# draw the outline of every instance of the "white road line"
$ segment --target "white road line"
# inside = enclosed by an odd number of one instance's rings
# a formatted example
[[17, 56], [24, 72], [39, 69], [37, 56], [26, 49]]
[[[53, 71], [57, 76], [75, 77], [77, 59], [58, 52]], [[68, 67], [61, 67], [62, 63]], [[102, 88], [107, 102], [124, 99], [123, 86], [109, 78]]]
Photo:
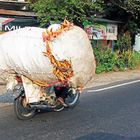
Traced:
[[105, 91], [103, 90], [113, 89], [114, 88], [123, 86], [131, 84], [140, 82], [140, 80], [136, 80], [134, 81], [128, 82], [121, 84], [116, 85], [103, 88], [93, 90], [89, 90], [87, 91], [88, 93], [92, 92]]

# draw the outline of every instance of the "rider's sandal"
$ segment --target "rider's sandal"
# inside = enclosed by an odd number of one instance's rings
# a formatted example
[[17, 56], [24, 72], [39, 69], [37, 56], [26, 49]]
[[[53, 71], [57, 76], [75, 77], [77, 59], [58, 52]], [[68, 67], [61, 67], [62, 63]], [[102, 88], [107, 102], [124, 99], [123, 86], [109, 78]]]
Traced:
[[60, 98], [57, 98], [57, 102], [58, 100], [64, 107], [68, 107], [69, 106], [65, 103], [63, 98], [62, 97], [58, 97]]

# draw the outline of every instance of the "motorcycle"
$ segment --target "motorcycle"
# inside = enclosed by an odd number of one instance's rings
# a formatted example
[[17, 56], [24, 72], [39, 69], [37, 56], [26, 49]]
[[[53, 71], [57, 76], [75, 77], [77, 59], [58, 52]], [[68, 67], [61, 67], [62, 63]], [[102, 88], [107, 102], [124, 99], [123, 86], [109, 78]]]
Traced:
[[[45, 109], [52, 111], [58, 112], [63, 110], [66, 108], [72, 108], [76, 106], [79, 100], [80, 95], [80, 91], [75, 89], [71, 87], [67, 87], [63, 85], [56, 86], [56, 85], [51, 86], [47, 87], [44, 88], [45, 93], [41, 96], [43, 97], [39, 102], [31, 103], [27, 103], [26, 98], [26, 96], [23, 84], [19, 76], [17, 79], [17, 83], [14, 87], [13, 94], [15, 96], [14, 99], [14, 111], [17, 118], [21, 120], [25, 120], [33, 118], [40, 110]], [[64, 104], [63, 104], [57, 100], [60, 93], [61, 95], [62, 93], [65, 95], [64, 102]]]

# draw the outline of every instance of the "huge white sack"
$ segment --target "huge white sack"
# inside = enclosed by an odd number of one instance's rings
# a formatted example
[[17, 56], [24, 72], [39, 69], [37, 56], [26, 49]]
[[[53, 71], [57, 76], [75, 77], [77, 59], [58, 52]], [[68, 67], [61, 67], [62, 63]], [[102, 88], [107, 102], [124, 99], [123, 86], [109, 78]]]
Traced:
[[[15, 72], [19, 74], [23, 75], [33, 80], [38, 80], [45, 81], [48, 83], [52, 83], [52, 82], [57, 80], [57, 78], [53, 73], [53, 67], [48, 57], [44, 56], [43, 53], [45, 51], [46, 47], [45, 46], [46, 44], [47, 43], [43, 42], [42, 33], [46, 30], [41, 28], [35, 27], [25, 27], [27, 28], [22, 28], [17, 30], [8, 32], [1, 35], [0, 36], [0, 73], [3, 73], [0, 76], [3, 77], [4, 73], [4, 72], [9, 74], [14, 71]], [[74, 76], [69, 79], [70, 83], [75, 87], [84, 86], [88, 83], [88, 81], [93, 79], [94, 78], [95, 68], [95, 61], [92, 48], [89, 40], [85, 31], [79, 27], [75, 26], [73, 26], [70, 30], [63, 32], [51, 42], [53, 44], [52, 45], [51, 49], [53, 54], [57, 60], [67, 60], [71, 62], [72, 68], [74, 72]]]

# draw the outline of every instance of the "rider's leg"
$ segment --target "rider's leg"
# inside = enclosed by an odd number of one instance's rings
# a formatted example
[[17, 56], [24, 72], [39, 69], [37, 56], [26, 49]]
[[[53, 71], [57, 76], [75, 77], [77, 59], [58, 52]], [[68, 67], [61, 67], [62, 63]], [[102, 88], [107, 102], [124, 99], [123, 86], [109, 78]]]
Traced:
[[65, 106], [67, 106], [65, 103], [65, 98], [67, 97], [68, 93], [68, 88], [66, 87], [54, 87], [54, 90], [58, 101]]

